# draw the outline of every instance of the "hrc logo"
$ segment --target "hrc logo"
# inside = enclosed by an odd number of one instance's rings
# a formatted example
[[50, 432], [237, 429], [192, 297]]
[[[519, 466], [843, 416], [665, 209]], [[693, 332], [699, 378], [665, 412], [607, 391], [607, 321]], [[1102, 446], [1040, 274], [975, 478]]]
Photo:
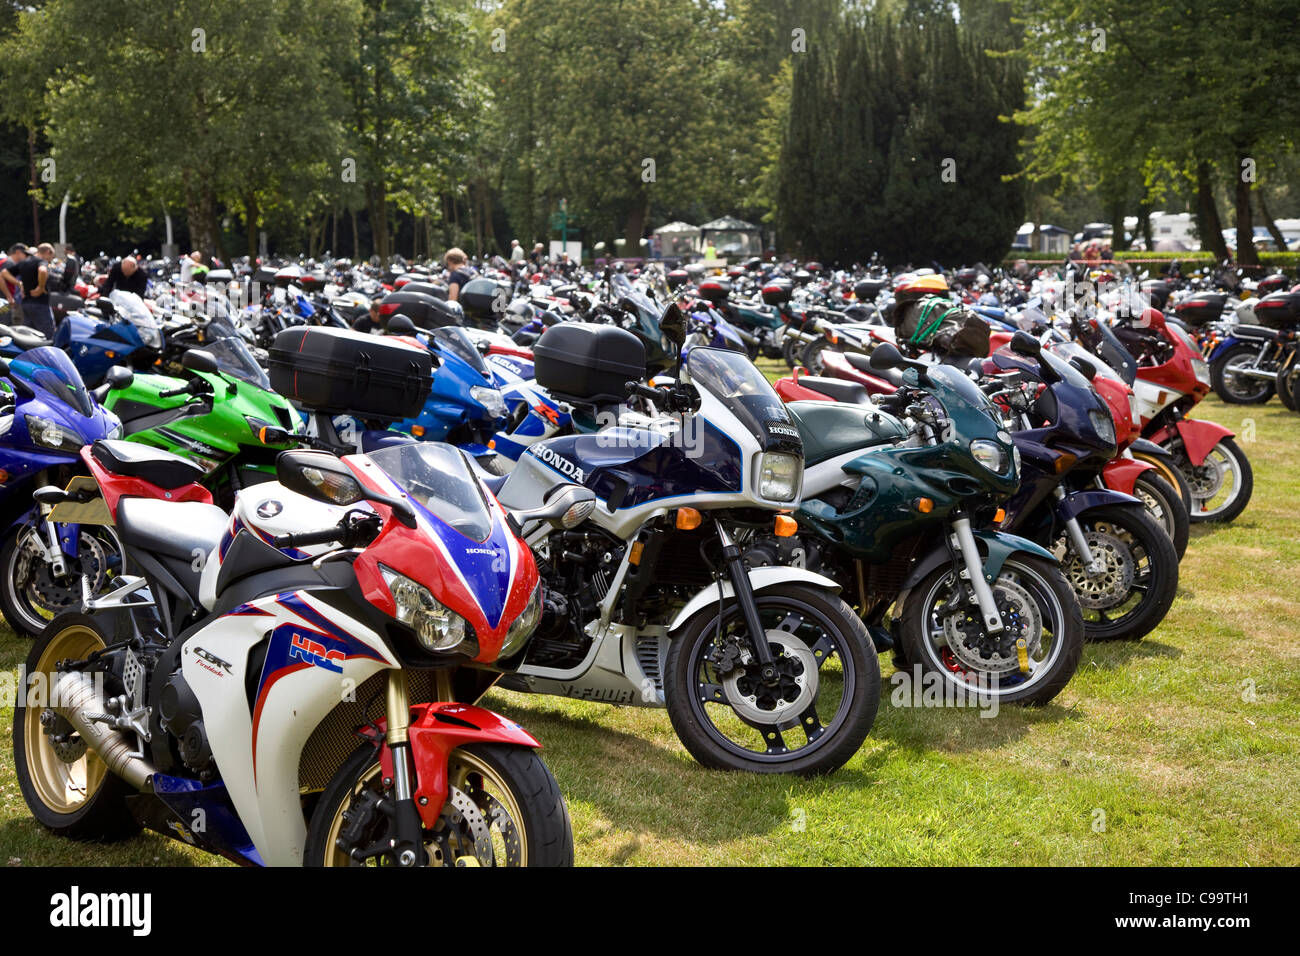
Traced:
[[307, 633], [296, 631], [292, 633], [288, 656], [289, 661], [300, 660], [304, 663], [338, 673], [342, 673], [342, 664], [346, 657], [345, 651], [328, 648], [322, 643], [309, 637]]

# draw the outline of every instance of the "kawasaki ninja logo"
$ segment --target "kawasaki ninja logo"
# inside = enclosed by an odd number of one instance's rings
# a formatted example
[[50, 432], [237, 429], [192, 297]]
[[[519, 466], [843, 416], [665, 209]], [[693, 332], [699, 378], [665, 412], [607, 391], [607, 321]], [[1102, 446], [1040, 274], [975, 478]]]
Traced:
[[573, 462], [559, 455], [549, 447], [542, 445], [534, 445], [529, 452], [548, 465], [563, 473], [576, 483], [584, 483], [584, 471]]

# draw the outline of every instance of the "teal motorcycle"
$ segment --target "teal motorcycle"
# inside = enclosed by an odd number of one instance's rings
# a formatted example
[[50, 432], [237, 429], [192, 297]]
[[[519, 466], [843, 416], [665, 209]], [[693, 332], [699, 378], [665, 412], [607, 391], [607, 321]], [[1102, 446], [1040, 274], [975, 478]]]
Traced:
[[750, 558], [806, 567], [835, 579], [867, 625], [879, 649], [893, 649], [896, 665], [940, 676], [948, 692], [1007, 703], [1044, 704], [1057, 695], [1073, 675], [1081, 655], [1084, 631], [1079, 603], [1051, 552], [1026, 539], [991, 529], [1001, 520], [1000, 507], [1018, 488], [1018, 455], [989, 398], [964, 371], [952, 366], [928, 366], [904, 359], [892, 345], [879, 345], [870, 360], [876, 370], [901, 370], [903, 385], [895, 395], [878, 397], [874, 406], [809, 400], [786, 405], [804, 443], [806, 466], [797, 534], [787, 538], [771, 537], [758, 543]]

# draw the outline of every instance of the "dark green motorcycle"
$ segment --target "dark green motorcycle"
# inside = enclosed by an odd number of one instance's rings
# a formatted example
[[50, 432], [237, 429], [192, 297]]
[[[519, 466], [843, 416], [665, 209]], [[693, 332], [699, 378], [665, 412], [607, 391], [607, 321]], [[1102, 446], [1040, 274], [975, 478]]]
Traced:
[[986, 528], [996, 523], [999, 507], [1018, 487], [1018, 463], [1012, 438], [1002, 427], [990, 401], [964, 372], [952, 366], [926, 366], [903, 359], [893, 346], [881, 345], [872, 356], [873, 368], [903, 368], [903, 388], [872, 406], [802, 400], [786, 406], [804, 441], [806, 465], [797, 536], [759, 541], [750, 560], [797, 564], [822, 572], [840, 583], [881, 649], [893, 647], [896, 665], [942, 676], [949, 692], [1008, 703], [1043, 704], [1057, 695], [1073, 674], [1080, 658], [1084, 633], [1079, 604], [1052, 554], [1029, 540]]

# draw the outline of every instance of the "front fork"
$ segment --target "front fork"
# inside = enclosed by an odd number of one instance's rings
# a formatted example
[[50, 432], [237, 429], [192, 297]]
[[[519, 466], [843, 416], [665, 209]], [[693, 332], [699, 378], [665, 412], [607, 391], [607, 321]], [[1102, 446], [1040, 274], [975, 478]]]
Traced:
[[428, 862], [424, 846], [422, 821], [415, 801], [414, 764], [409, 742], [410, 706], [407, 674], [402, 668], [389, 671], [386, 694], [386, 714], [387, 718], [386, 741], [392, 756], [393, 779], [392, 784], [395, 803], [394, 819], [397, 835], [397, 844], [393, 849], [399, 865], [406, 867], [420, 866]]
[[[1092, 553], [1077, 516], [1073, 516], [1064, 522], [1065, 527], [1072, 547], [1088, 574], [1098, 574], [1105, 570], [1105, 563]], [[1058, 501], [1064, 500], [1066, 493], [1063, 487], [1058, 485], [1053, 490], [1053, 494]]]
[[720, 521], [714, 521], [722, 548], [722, 556], [733, 591], [751, 638], [752, 648], [759, 663], [761, 679], [766, 683], [776, 681], [777, 673], [773, 656], [762, 625], [750, 581], [740, 550]]
[[964, 566], [964, 576], [969, 580], [973, 594], [973, 601], [978, 604], [986, 633], [994, 634], [999, 633], [1005, 628], [991, 588], [985, 577], [983, 565], [968, 516], [952, 519], [952, 544], [961, 556]]

